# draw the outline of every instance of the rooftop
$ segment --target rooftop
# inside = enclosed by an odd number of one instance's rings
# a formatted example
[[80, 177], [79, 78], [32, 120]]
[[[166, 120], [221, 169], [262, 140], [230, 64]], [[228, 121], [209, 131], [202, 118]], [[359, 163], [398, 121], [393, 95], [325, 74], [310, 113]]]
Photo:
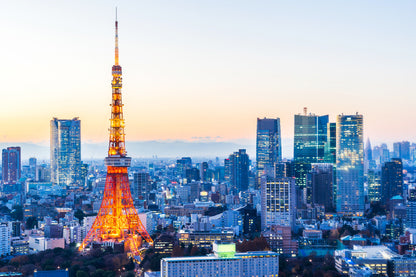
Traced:
[[394, 257], [398, 257], [401, 256], [395, 253], [387, 247], [383, 245], [378, 245], [380, 246], [354, 246], [352, 251], [352, 255], [355, 252], [362, 252], [366, 253], [366, 258], [371, 259], [390, 259]]

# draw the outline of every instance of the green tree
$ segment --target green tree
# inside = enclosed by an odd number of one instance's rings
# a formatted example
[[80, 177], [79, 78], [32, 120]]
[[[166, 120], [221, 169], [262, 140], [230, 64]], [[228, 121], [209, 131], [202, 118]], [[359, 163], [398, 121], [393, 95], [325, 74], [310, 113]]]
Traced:
[[77, 209], [74, 214], [74, 216], [78, 219], [80, 224], [81, 224], [81, 223], [85, 216], [85, 214], [81, 209]]
[[93, 277], [104, 277], [105, 271], [102, 269], [98, 269], [93, 273], [90, 275]]
[[38, 222], [37, 218], [32, 216], [33, 217], [29, 217], [26, 221], [26, 228], [29, 229], [33, 229], [36, 225], [36, 227], [38, 226]]
[[8, 214], [10, 213], [10, 209], [6, 206], [5, 205], [1, 205], [0, 208], [0, 213], [3, 214]]
[[88, 273], [82, 270], [78, 270], [76, 274], [76, 277], [88, 277], [89, 276]]
[[16, 220], [21, 221], [23, 220], [23, 210], [22, 206], [18, 205], [14, 206], [13, 205], [13, 209], [11, 213], [12, 218]]

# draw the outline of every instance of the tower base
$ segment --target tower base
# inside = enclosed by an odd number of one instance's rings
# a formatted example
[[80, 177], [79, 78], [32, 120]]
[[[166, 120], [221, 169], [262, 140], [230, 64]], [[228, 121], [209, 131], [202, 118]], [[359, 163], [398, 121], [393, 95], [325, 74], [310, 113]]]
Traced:
[[133, 200], [131, 194], [127, 171], [127, 167], [108, 166], [104, 194], [100, 208], [96, 218], [90, 230], [78, 250], [83, 250], [92, 243], [107, 244], [109, 245], [123, 243], [125, 251], [131, 253], [135, 256], [139, 255], [144, 242], [151, 245], [153, 242], [140, 220], [136, 210], [133, 204]]

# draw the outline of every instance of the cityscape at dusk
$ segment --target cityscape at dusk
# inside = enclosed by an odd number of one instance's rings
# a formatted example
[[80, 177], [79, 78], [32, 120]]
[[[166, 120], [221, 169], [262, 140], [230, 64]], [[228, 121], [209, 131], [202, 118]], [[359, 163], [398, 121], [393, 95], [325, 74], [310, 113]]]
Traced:
[[152, 1], [90, 1], [86, 3], [77, 0], [69, 2], [43, 1], [19, 1], [7, 3], [0, 11], [0, 22], [5, 40], [1, 47], [4, 105], [0, 112], [0, 146], [2, 150], [0, 176], [0, 276], [67, 277], [205, 277], [214, 276], [237, 277], [339, 277], [395, 277], [416, 276], [416, 130], [408, 124], [416, 120], [414, 109], [416, 82], [412, 75], [416, 72], [415, 2], [366, 1], [346, 3], [330, 1], [302, 1], [294, 3], [279, 1]]

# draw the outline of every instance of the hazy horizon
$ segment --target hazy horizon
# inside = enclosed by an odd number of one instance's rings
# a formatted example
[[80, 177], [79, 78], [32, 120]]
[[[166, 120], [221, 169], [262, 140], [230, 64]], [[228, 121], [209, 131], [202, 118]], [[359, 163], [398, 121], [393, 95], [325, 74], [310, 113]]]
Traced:
[[[175, 158], [187, 156], [198, 158], [213, 158], [217, 157], [222, 158], [228, 157], [231, 153], [237, 151], [242, 148], [246, 149], [251, 160], [255, 161], [256, 156], [255, 149], [255, 140], [214, 141], [198, 140], [191, 141], [177, 140], [151, 140], [147, 141], [126, 141], [126, 148], [129, 156], [133, 158], [151, 158], [156, 155], [159, 158]], [[49, 160], [50, 150], [49, 142], [44, 141], [40, 143], [28, 142], [0, 142], [1, 149], [12, 146], [22, 146], [22, 160], [26, 161], [31, 157], [35, 157], [39, 160]], [[108, 142], [104, 141], [98, 142], [91, 141], [81, 142], [81, 154], [82, 160], [99, 160], [103, 159], [107, 156]], [[282, 157], [288, 159], [293, 159], [293, 138], [282, 138]], [[371, 140], [372, 147], [386, 143], [391, 151], [393, 141], [387, 142], [385, 141]], [[365, 144], [368, 142], [365, 139]]]

